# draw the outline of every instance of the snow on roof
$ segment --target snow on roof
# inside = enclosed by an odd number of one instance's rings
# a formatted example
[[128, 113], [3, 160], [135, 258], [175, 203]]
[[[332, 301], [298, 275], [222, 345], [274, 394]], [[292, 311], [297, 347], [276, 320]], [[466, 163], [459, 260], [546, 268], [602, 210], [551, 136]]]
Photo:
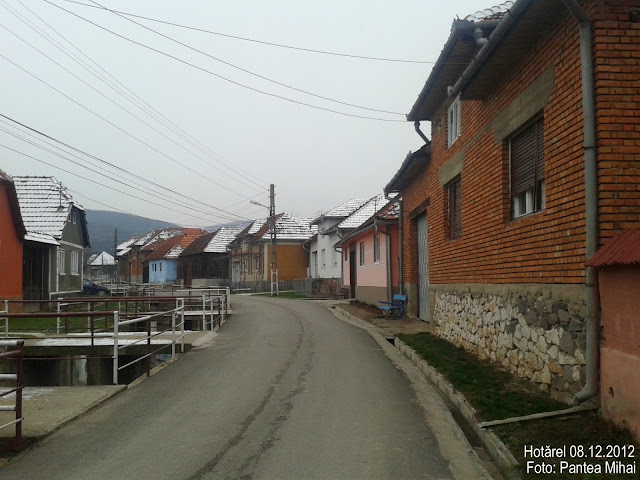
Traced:
[[276, 232], [278, 240], [305, 240], [309, 238], [317, 232], [317, 225], [310, 225], [312, 219], [309, 217], [294, 217], [288, 214], [283, 214], [276, 222]]
[[262, 218], [255, 220], [249, 227], [246, 233], [250, 235], [253, 235], [257, 233], [265, 224], [269, 219], [267, 218]]
[[126, 249], [127, 248], [131, 246], [134, 242], [138, 240], [138, 237], [134, 237], [122, 243], [118, 245], [117, 245], [116, 249], [117, 251]]
[[242, 227], [221, 227], [213, 236], [210, 241], [203, 250], [206, 253], [227, 253], [227, 247], [243, 229]]
[[356, 209], [360, 208], [366, 201], [366, 199], [355, 198], [347, 201], [322, 214], [311, 223], [316, 224], [323, 218], [343, 218], [348, 216], [353, 213]]
[[375, 196], [370, 199], [338, 225], [338, 229], [353, 229], [358, 227], [376, 213], [377, 211], [388, 203], [388, 199], [382, 193]]
[[30, 238], [26, 239], [46, 243], [57, 244], [56, 239], [60, 239], [72, 206], [84, 211], [82, 206], [76, 203], [65, 187], [53, 177], [17, 176], [13, 178], [24, 224]]
[[468, 15], [463, 19], [470, 22], [477, 23], [492, 20], [497, 20], [501, 19], [504, 15], [513, 5], [513, 1], [508, 0], [500, 4], [477, 12], [473, 14]]
[[199, 229], [185, 229], [182, 231], [178, 232], [178, 234], [157, 242], [152, 242], [153, 252], [148, 255], [145, 259], [145, 261], [164, 259], [177, 259], [183, 251], [186, 248], [199, 236], [203, 234], [205, 230]]
[[114, 257], [106, 252], [104, 251], [99, 254], [95, 254], [90, 257], [88, 263], [92, 266], [100, 266], [107, 265], [105, 266], [115, 265], [115, 261]]

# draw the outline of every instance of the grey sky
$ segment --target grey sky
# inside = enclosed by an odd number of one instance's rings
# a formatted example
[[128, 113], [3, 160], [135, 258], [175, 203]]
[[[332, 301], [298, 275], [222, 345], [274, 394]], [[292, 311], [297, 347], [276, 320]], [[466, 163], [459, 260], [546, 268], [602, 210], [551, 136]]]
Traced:
[[[161, 205], [156, 205], [110, 190], [0, 146], [0, 168], [12, 175], [55, 175], [87, 209], [113, 209], [187, 225], [208, 225], [225, 220], [214, 206], [244, 218], [263, 217], [267, 210], [249, 204], [249, 198], [268, 204], [268, 183], [275, 183], [277, 210], [310, 217], [351, 197], [368, 197], [380, 192], [410, 150], [418, 149], [422, 142], [403, 115], [410, 110], [433, 64], [375, 61], [317, 54], [228, 38], [133, 18], [136, 21], [216, 58], [274, 80], [321, 96], [364, 107], [401, 113], [396, 115], [349, 107], [279, 86], [236, 69], [159, 36], [112, 13], [60, 0], [49, 1], [104, 27], [216, 74], [208, 73], [123, 40], [42, 0], [0, 0], [0, 68], [0, 113], [146, 179], [203, 203], [195, 207], [170, 202], [84, 169], [10, 135], [5, 129], [33, 141], [22, 127], [15, 128], [0, 118], [0, 143], [38, 159]], [[165, 0], [95, 0], [107, 8], [231, 35], [304, 48], [366, 56], [435, 62], [448, 36], [452, 20], [493, 5], [477, 0], [405, 0], [397, 2], [378, 0], [320, 1], [276, 0], [272, 2], [195, 0], [184, 2]], [[208, 155], [190, 145], [102, 83], [15, 16], [14, 11], [75, 54], [80, 55], [44, 24], [37, 15], [133, 92], [213, 152]], [[377, 121], [335, 114], [255, 92], [219, 78], [215, 74], [251, 88], [300, 102], [349, 114], [396, 120], [401, 122]], [[95, 88], [96, 92], [13, 35], [19, 36]], [[124, 173], [64, 154], [111, 176]], [[125, 110], [135, 114], [162, 134], [129, 115]], [[121, 182], [142, 181], [125, 174]], [[100, 92], [118, 103], [123, 109], [101, 96]], [[174, 199], [166, 190], [158, 196]], [[70, 97], [51, 89], [34, 76]], [[145, 146], [126, 132], [153, 147]], [[113, 126], [87, 110], [107, 119]]]

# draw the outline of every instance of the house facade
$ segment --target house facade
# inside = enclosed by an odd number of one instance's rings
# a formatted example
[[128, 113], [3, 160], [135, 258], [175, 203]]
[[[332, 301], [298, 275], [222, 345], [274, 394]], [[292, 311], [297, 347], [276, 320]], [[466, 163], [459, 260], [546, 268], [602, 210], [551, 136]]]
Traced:
[[[253, 222], [237, 235], [236, 239], [228, 245], [231, 256], [231, 274], [232, 288], [248, 288], [261, 291], [270, 290], [272, 254], [269, 219], [261, 219]], [[276, 231], [277, 273], [279, 282], [285, 282], [308, 277], [309, 252], [304, 247], [304, 243], [317, 232], [317, 227], [309, 225], [312, 219], [292, 216], [288, 214], [278, 214], [276, 218]]]
[[392, 300], [394, 294], [398, 293], [399, 279], [399, 203], [392, 200], [385, 204], [369, 218], [339, 241], [337, 246], [342, 249], [343, 275], [342, 281], [344, 286], [350, 292], [350, 297], [365, 303], [376, 305], [380, 302], [387, 302]]
[[214, 232], [202, 235], [193, 241], [180, 255], [178, 265], [178, 277], [185, 286], [191, 287], [226, 286], [230, 285], [231, 279], [230, 254], [226, 248], [244, 228], [238, 227], [222, 227]]
[[17, 195], [13, 179], [0, 169], [0, 272], [0, 300], [22, 300], [22, 274], [23, 242], [26, 232], [20, 211]]
[[408, 296], [410, 312], [431, 323], [435, 333], [486, 358], [490, 358], [560, 398], [580, 402], [597, 394], [597, 357], [598, 328], [593, 271], [583, 265], [603, 241], [622, 229], [640, 228], [639, 123], [635, 98], [640, 72], [640, 24], [634, 2], [518, 0], [454, 21], [449, 39], [408, 117], [420, 132], [420, 121], [431, 122], [431, 141], [406, 160], [384, 191], [401, 194], [403, 288]]
[[181, 253], [198, 237], [206, 232], [200, 229], [183, 229], [182, 232], [167, 239], [160, 239], [142, 248], [140, 251], [146, 254], [143, 261], [144, 269], [149, 272], [148, 284], [163, 284], [174, 283], [178, 278], [178, 259]]
[[366, 200], [355, 198], [341, 204], [314, 219], [311, 224], [317, 227], [318, 233], [311, 238], [308, 243], [308, 247], [310, 252], [309, 275], [313, 278], [336, 279], [340, 279], [342, 275], [341, 263], [340, 259], [342, 252], [336, 250], [336, 245], [346, 233], [337, 228], [340, 223], [363, 204]]
[[82, 292], [84, 249], [90, 245], [85, 212], [84, 208], [75, 202], [67, 190], [53, 177], [24, 177], [16, 176], [14, 180], [24, 224], [27, 231], [23, 251], [23, 296], [25, 300], [44, 300]]

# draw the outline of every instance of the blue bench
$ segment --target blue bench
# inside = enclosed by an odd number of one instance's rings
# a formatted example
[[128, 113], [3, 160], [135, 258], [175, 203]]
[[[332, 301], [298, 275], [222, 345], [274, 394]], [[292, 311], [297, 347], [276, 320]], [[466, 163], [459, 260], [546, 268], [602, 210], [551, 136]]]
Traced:
[[392, 302], [379, 302], [379, 309], [383, 311], [384, 313], [388, 313], [392, 316], [396, 316], [400, 317], [404, 316], [405, 311], [405, 307], [407, 300], [407, 296], [403, 295], [395, 294]]

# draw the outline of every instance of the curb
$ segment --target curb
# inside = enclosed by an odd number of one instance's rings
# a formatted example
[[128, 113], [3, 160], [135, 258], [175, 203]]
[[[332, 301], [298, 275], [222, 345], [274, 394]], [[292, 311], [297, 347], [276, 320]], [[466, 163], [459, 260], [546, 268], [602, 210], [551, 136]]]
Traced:
[[[394, 337], [394, 347], [412, 362], [418, 369], [443, 395], [456, 409], [460, 413], [479, 439], [483, 447], [504, 477], [510, 480], [519, 480], [520, 477], [516, 470], [520, 466], [511, 452], [497, 436], [491, 431], [481, 428], [475, 410], [461, 394], [455, 391], [452, 385], [436, 370], [424, 360], [410, 347], [404, 343], [399, 338]], [[357, 323], [367, 323], [346, 311], [334, 305], [334, 310], [351, 321]], [[366, 328], [371, 335], [376, 335], [384, 338], [374, 325], [366, 324], [371, 328]]]
[[453, 405], [462, 416], [478, 437], [482, 445], [503, 475], [507, 478], [514, 480], [520, 478], [514, 470], [520, 465], [511, 452], [497, 436], [491, 431], [481, 428], [475, 410], [460, 393], [456, 392], [450, 383], [438, 372], [424, 360], [411, 348], [396, 337], [395, 342], [396, 348], [414, 363], [427, 379], [432, 382]]

